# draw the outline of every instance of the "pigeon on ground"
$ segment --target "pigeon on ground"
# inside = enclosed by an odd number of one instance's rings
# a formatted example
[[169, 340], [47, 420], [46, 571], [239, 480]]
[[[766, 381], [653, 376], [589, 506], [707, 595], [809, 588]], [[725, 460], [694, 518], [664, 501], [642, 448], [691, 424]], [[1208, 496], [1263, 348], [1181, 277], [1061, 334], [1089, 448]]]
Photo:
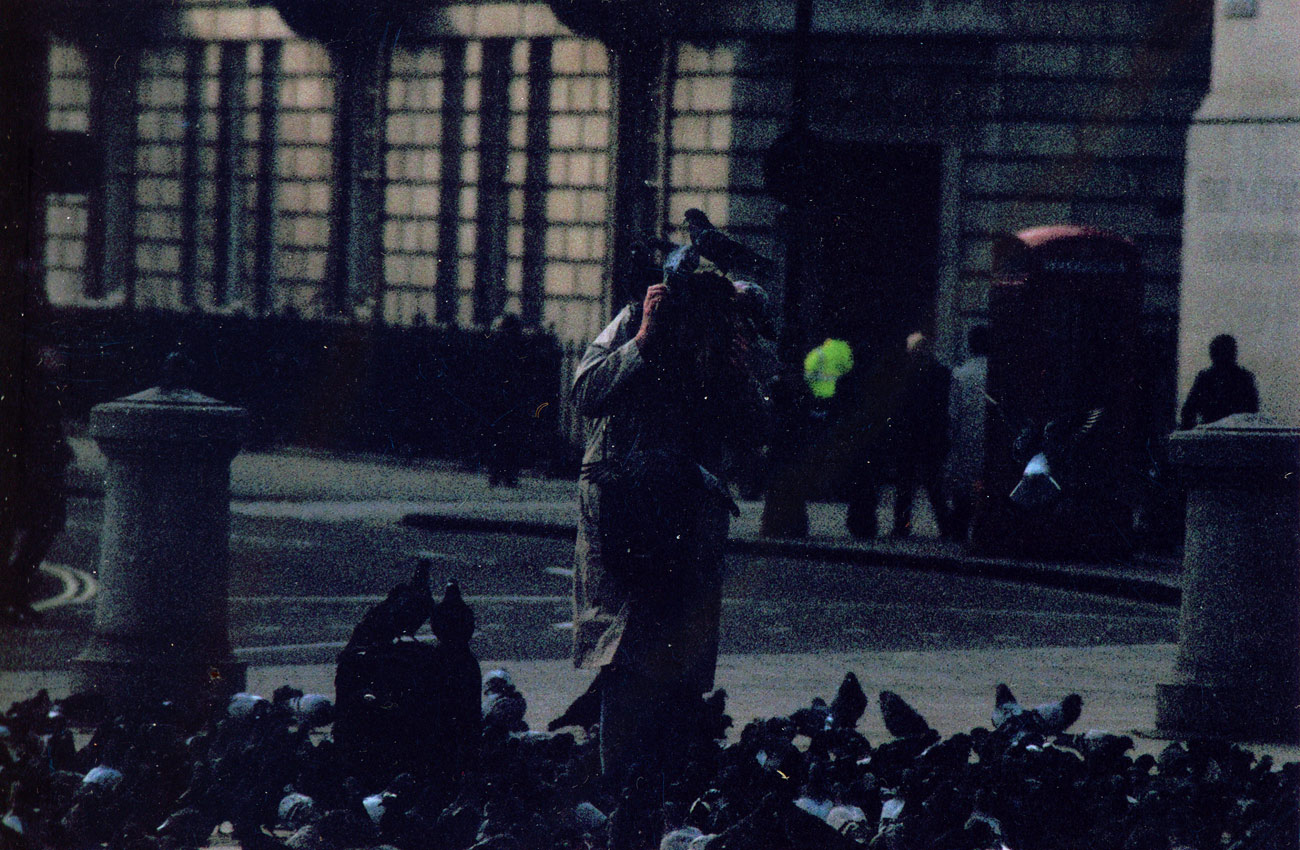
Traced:
[[525, 698], [512, 683], [508, 674], [503, 670], [494, 670], [485, 675], [482, 697], [482, 713], [484, 730], [490, 729], [509, 733], [527, 731], [528, 727], [524, 721], [527, 705]]
[[562, 714], [547, 724], [547, 731], [554, 731], [568, 727], [579, 727], [585, 730], [595, 726], [600, 721], [601, 701], [600, 691], [603, 674], [603, 667], [584, 692], [576, 698]]
[[1031, 709], [1020, 704], [1005, 684], [998, 684], [995, 698], [995, 706], [991, 719], [995, 730], [1010, 725], [1010, 731], [1030, 730], [1045, 735], [1060, 734], [1070, 727], [1081, 715], [1082, 699], [1079, 694], [1071, 694], [1058, 702], [1041, 704]]
[[289, 700], [289, 708], [300, 727], [308, 730], [327, 725], [333, 722], [334, 708], [332, 701], [327, 697], [321, 694], [305, 694], [299, 697]]
[[1079, 694], [1069, 694], [1060, 701], [1038, 705], [1033, 710], [1041, 720], [1043, 734], [1059, 734], [1068, 729], [1081, 716], [1082, 699]]
[[699, 828], [691, 826], [684, 826], [667, 832], [660, 841], [659, 850], [688, 850], [693, 842], [704, 834]]
[[395, 586], [390, 590], [386, 598], [368, 611], [354, 630], [348, 644], [349, 648], [387, 645], [403, 637], [412, 637], [428, 618], [433, 604], [429, 586], [429, 575], [432, 564], [431, 559], [421, 558], [417, 563], [410, 579]]
[[734, 270], [758, 275], [767, 272], [772, 266], [773, 262], [727, 236], [714, 226], [705, 213], [692, 207], [684, 213], [692, 244], [702, 257], [709, 260], [726, 274]]
[[809, 706], [797, 710], [789, 717], [793, 722], [798, 733], [810, 738], [827, 728], [830, 715], [830, 708], [822, 697], [814, 697]]
[[475, 619], [473, 611], [464, 601], [458, 582], [453, 579], [447, 582], [442, 600], [433, 606], [429, 617], [431, 632], [443, 643], [454, 645], [467, 645], [474, 632]]
[[312, 798], [304, 794], [295, 791], [289, 790], [281, 800], [278, 806], [278, 824], [286, 829], [296, 830], [318, 820], [321, 814]]
[[1012, 720], [1026, 715], [1029, 711], [1017, 701], [1007, 685], [999, 682], [996, 689], [995, 698], [995, 706], [991, 716], [991, 722], [994, 729], [1000, 729], [1003, 725]]
[[219, 819], [195, 806], [186, 806], [171, 813], [155, 830], [158, 836], [171, 840], [183, 847], [201, 847], [206, 845], [208, 839], [219, 824]]
[[901, 696], [889, 690], [882, 690], [879, 695], [880, 710], [887, 731], [896, 738], [921, 737], [935, 734], [923, 716], [905, 702]]
[[854, 728], [868, 706], [868, 699], [854, 672], [847, 672], [831, 702], [828, 726], [832, 728]]

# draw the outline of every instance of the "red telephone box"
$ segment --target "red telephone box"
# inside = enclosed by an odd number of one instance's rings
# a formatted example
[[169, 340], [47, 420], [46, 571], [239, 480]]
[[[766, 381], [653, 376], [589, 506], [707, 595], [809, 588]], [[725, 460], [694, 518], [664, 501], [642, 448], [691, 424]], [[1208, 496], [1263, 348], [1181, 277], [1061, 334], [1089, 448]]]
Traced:
[[[985, 499], [971, 533], [976, 549], [1045, 557], [1104, 559], [1129, 551], [1132, 545], [1132, 506], [1124, 497], [1124, 477], [1136, 464], [1138, 425], [1142, 292], [1139, 251], [1130, 240], [1113, 233], [1075, 224], [1027, 229], [996, 244], [989, 307], [990, 352], [988, 374], [989, 417], [986, 430]], [[1033, 469], [1049, 469], [1042, 501], [1028, 505], [1010, 496], [1026, 477], [1026, 464], [1033, 458], [1046, 459]]]

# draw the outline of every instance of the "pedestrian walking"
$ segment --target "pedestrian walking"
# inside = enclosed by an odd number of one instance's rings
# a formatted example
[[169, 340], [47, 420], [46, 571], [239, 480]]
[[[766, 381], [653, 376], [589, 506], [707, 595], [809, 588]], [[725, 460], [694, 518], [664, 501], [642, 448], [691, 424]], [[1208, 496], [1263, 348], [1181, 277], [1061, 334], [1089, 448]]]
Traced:
[[948, 535], [963, 542], [966, 538], [974, 508], [978, 487], [983, 475], [985, 448], [985, 426], [987, 417], [988, 327], [980, 325], [972, 328], [967, 335], [968, 358], [952, 372], [948, 406], [948, 436], [949, 448], [945, 470], [947, 497], [950, 503]]
[[15, 375], [13, 386], [4, 389], [0, 403], [3, 443], [0, 447], [0, 621], [25, 625], [39, 619], [32, 605], [35, 574], [66, 520], [65, 472], [74, 455], [63, 433], [59, 382], [65, 367], [61, 353], [51, 346], [32, 347]]
[[891, 537], [900, 538], [910, 536], [913, 504], [918, 487], [924, 489], [934, 511], [941, 533], [947, 532], [947, 512], [942, 487], [942, 468], [947, 455], [947, 409], [951, 372], [932, 357], [929, 339], [919, 332], [908, 335], [906, 344], [907, 356], [899, 402], [895, 416], [889, 426], [889, 441], [896, 471], [896, 500]]

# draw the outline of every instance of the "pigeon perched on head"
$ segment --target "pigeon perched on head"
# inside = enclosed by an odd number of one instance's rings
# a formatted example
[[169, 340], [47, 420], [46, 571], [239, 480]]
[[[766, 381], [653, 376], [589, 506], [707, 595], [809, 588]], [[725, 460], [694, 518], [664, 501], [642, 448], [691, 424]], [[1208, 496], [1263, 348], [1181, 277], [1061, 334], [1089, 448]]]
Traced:
[[687, 281], [692, 273], [697, 269], [700, 257], [698, 250], [694, 246], [682, 245], [676, 245], [669, 243], [671, 247], [663, 263], [664, 280], [671, 287], [674, 283], [683, 284]]
[[692, 244], [702, 257], [710, 261], [726, 274], [733, 270], [742, 271], [753, 274], [763, 274], [772, 267], [771, 261], [727, 236], [714, 226], [705, 213], [692, 207], [684, 213]]
[[453, 578], [447, 583], [442, 600], [433, 606], [429, 617], [431, 630], [441, 643], [453, 645], [467, 645], [474, 632], [475, 619], [473, 611], [464, 601], [458, 582]]
[[387, 645], [403, 637], [412, 637], [429, 616], [432, 605], [432, 597], [429, 587], [429, 575], [432, 564], [431, 559], [421, 558], [417, 563], [410, 579], [395, 586], [390, 590], [386, 598], [368, 611], [354, 630], [348, 645], [350, 648]]
[[868, 706], [868, 699], [853, 672], [848, 672], [843, 679], [831, 704], [828, 724], [829, 728], [854, 728]]
[[920, 713], [907, 704], [900, 695], [888, 690], [882, 690], [879, 695], [880, 710], [886, 728], [895, 738], [921, 737], [935, 735], [934, 731]]

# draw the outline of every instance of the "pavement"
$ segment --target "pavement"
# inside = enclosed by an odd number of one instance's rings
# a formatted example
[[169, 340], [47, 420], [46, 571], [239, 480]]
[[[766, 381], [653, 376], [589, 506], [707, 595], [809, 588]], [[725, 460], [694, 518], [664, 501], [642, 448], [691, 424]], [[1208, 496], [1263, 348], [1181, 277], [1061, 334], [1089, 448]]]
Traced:
[[[1176, 645], [1146, 645], [921, 651], [723, 655], [716, 680], [729, 694], [728, 707], [738, 729], [751, 719], [788, 713], [818, 695], [830, 699], [846, 671], [853, 670], [870, 693], [886, 688], [902, 694], [942, 733], [951, 734], [989, 723], [995, 683], [1006, 681], [1021, 700], [1032, 705], [1078, 691], [1085, 699], [1080, 727], [1134, 734], [1138, 751], [1157, 752], [1166, 744], [1154, 731], [1156, 683], [1173, 681]], [[246, 514], [339, 517], [399, 522], [426, 528], [491, 531], [554, 537], [573, 536], [576, 511], [574, 482], [524, 475], [516, 488], [489, 487], [485, 475], [444, 462], [398, 461], [385, 457], [340, 456], [304, 450], [241, 453], [231, 468], [232, 511]], [[1146, 557], [1115, 564], [1065, 564], [967, 556], [958, 546], [933, 537], [933, 518], [918, 509], [916, 536], [905, 541], [857, 541], [844, 530], [844, 505], [831, 503], [809, 504], [809, 537], [801, 540], [770, 540], [759, 535], [762, 502], [741, 502], [741, 516], [733, 520], [730, 546], [737, 551], [791, 555], [871, 566], [895, 566], [1024, 582], [1177, 606], [1181, 578], [1176, 560]], [[527, 722], [539, 729], [585, 689], [592, 676], [562, 660], [482, 659], [483, 670], [506, 666], [529, 701]], [[333, 694], [333, 665], [250, 666], [247, 689], [267, 695], [285, 683], [313, 692]], [[45, 688], [56, 698], [69, 692], [67, 671], [1, 670], [0, 708]], [[105, 461], [92, 441], [75, 437], [70, 483], [76, 494], [102, 493]], [[1300, 747], [1260, 744], [1251, 747], [1283, 760], [1300, 760]], [[877, 712], [869, 711], [862, 723], [867, 736], [886, 737]]]

